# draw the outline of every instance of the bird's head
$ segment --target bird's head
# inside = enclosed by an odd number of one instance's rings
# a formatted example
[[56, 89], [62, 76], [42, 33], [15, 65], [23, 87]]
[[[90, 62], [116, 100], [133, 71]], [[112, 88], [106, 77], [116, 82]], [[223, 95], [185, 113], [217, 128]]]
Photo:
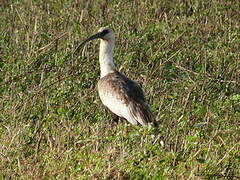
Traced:
[[92, 40], [100, 38], [101, 39], [105, 41], [114, 42], [115, 38], [115, 35], [113, 30], [107, 27], [102, 27], [97, 31], [99, 32], [95, 34], [86, 39], [79, 45], [75, 51], [77, 51], [78, 50], [88, 42]]
[[115, 39], [115, 35], [113, 30], [107, 27], [101, 27], [98, 31], [97, 35], [98, 34], [99, 34], [99, 38], [107, 41], [113, 41]]

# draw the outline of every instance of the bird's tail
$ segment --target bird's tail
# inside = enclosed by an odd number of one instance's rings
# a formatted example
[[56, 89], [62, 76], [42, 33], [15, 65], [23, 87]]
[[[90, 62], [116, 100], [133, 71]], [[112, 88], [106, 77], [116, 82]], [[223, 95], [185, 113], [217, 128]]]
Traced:
[[144, 126], [146, 126], [150, 124], [151, 124], [155, 127], [157, 127], [157, 124], [155, 119], [152, 113], [151, 112], [149, 107], [147, 103], [144, 102], [140, 103], [134, 102], [132, 102], [128, 105], [130, 105], [130, 113], [135, 120], [140, 124]]

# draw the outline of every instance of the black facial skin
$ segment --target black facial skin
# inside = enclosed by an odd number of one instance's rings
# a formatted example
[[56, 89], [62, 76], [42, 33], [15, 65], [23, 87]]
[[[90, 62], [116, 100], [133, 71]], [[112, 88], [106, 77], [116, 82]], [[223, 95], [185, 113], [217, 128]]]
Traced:
[[103, 36], [109, 33], [109, 30], [106, 29], [101, 32], [101, 36]]
[[73, 54], [78, 51], [80, 51], [78, 50], [88, 42], [91, 40], [99, 38], [103, 39], [103, 38], [106, 34], [110, 33], [110, 31], [106, 29], [105, 29], [101, 32], [96, 33], [98, 34], [93, 35], [90, 37], [86, 39], [79, 45], [78, 46], [74, 51]]

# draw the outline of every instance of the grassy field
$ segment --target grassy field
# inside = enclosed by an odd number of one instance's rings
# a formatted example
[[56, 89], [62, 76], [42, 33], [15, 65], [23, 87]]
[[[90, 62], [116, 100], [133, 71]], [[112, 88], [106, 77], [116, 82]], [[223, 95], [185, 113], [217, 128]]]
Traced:
[[[142, 1], [132, 0], [114, 1], [104, 0], [76, 1], [26, 0], [1, 0], [0, 5], [0, 148], [0, 179], [169, 179], [240, 179], [240, 1], [234, 0], [174, 0], [170, 1], [160, 0], [148, 0]], [[71, 54], [79, 42], [96, 32], [101, 26], [108, 26], [114, 29], [116, 33], [115, 63], [120, 72], [137, 81], [143, 88], [159, 125], [156, 133], [153, 129], [129, 125], [123, 119], [117, 124], [112, 123], [110, 113], [105, 112], [97, 93], [96, 84], [99, 78], [99, 70], [98, 53], [99, 41], [94, 41], [73, 57]]]

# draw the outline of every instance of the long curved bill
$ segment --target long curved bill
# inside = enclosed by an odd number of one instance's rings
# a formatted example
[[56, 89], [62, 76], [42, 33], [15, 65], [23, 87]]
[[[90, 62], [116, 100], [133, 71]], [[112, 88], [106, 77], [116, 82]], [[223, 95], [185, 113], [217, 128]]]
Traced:
[[80, 43], [74, 51], [73, 54], [74, 54], [82, 48], [80, 47], [82, 47], [88, 42], [95, 39], [100, 38], [102, 37], [102, 33], [101, 32], [97, 33], [84, 40], [81, 44]]

